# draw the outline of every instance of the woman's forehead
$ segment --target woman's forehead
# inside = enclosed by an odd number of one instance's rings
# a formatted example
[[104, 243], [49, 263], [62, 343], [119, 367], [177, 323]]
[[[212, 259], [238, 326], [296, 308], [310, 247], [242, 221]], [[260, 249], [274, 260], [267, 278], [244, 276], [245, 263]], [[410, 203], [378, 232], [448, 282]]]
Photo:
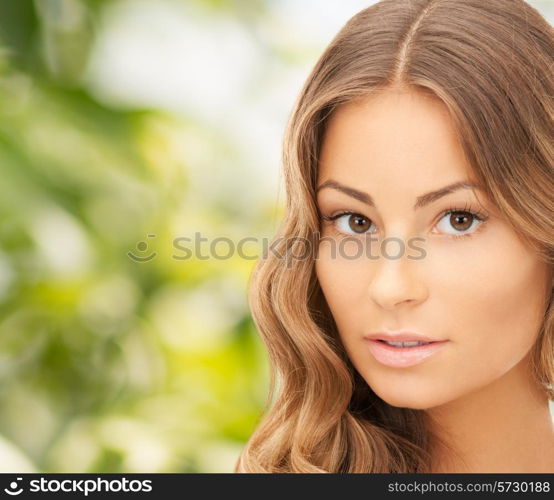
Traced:
[[417, 94], [392, 92], [390, 96], [383, 93], [342, 105], [331, 115], [324, 135], [318, 163], [318, 184], [331, 178], [354, 179], [356, 183], [381, 184], [414, 184], [426, 188], [473, 178], [473, 171], [467, 160], [445, 105], [438, 100]]

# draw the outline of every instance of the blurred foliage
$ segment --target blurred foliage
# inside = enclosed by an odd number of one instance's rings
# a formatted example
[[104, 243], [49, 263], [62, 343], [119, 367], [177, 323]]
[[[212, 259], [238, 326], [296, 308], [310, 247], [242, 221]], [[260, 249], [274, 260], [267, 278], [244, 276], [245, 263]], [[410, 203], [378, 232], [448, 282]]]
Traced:
[[[229, 138], [194, 119], [153, 109], [122, 109], [99, 102], [84, 85], [82, 79], [103, 11], [109, 0], [0, 0], [0, 467], [1, 471], [80, 472], [165, 472], [230, 471], [239, 452], [257, 423], [267, 388], [266, 356], [250, 318], [246, 300], [247, 281], [254, 261], [236, 257], [226, 260], [176, 260], [171, 240], [176, 236], [191, 236], [195, 230], [232, 238], [263, 233], [274, 208], [271, 204], [253, 215], [231, 201], [242, 194], [223, 184], [211, 194], [202, 191], [207, 178], [216, 183], [209, 166], [223, 159], [230, 165], [239, 165], [240, 155]], [[210, 12], [242, 19], [264, 14], [264, 3], [248, 0], [195, 0]], [[128, 257], [130, 250], [140, 257], [156, 251], [156, 257], [142, 263]], [[217, 194], [223, 192], [230, 197], [226, 203]]]

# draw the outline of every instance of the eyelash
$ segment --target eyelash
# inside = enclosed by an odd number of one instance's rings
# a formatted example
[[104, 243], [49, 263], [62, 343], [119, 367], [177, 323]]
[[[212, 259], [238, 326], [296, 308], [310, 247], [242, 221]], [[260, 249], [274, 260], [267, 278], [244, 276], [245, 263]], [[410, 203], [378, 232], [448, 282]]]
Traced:
[[[455, 213], [464, 213], [468, 214], [473, 218], [479, 221], [476, 229], [469, 233], [457, 234], [449, 234], [445, 236], [455, 239], [470, 237], [477, 233], [488, 219], [488, 216], [480, 212], [471, 209], [469, 204], [466, 203], [464, 207], [465, 208], [451, 207], [443, 211], [436, 221], [433, 227], [446, 216]], [[333, 222], [341, 217], [348, 215], [357, 215], [369, 220], [372, 220], [359, 213], [350, 211], [344, 211], [333, 216], [321, 216], [322, 219], [329, 222]], [[333, 228], [335, 233], [341, 237], [345, 234], [336, 229], [336, 225], [333, 223]], [[366, 233], [358, 233], [361, 235]]]

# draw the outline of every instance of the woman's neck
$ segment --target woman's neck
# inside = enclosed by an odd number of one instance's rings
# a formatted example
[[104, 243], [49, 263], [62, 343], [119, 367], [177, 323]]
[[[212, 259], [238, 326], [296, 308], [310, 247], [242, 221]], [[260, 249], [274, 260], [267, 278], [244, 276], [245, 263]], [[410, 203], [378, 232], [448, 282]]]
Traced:
[[529, 369], [529, 359], [525, 358], [504, 376], [479, 391], [442, 406], [426, 410], [430, 420], [430, 428], [435, 438], [431, 437], [432, 472], [519, 473], [554, 473], [554, 426], [545, 392], [532, 380]]

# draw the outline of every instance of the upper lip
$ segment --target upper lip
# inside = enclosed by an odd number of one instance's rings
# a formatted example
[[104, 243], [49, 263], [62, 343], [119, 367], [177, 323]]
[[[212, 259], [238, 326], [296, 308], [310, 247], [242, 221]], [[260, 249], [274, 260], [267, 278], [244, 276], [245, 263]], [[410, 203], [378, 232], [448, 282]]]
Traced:
[[406, 342], [410, 341], [429, 342], [435, 342], [442, 341], [439, 339], [434, 339], [417, 333], [406, 331], [382, 331], [369, 334], [363, 337], [370, 340], [385, 340], [391, 342]]

